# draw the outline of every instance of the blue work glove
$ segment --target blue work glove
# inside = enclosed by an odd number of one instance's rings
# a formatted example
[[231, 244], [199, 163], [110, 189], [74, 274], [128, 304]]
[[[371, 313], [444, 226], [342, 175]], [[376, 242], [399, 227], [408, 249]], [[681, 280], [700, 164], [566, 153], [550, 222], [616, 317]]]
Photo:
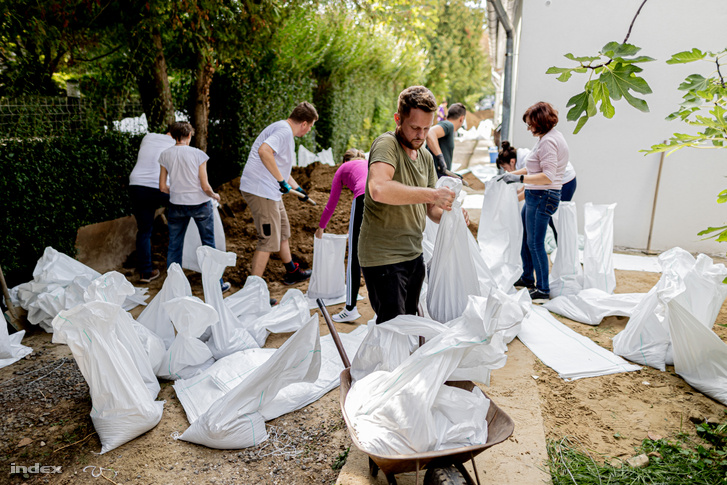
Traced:
[[508, 184], [515, 183], [520, 182], [518, 183], [523, 183], [523, 175], [515, 175], [511, 173], [506, 173], [496, 180], [500, 181], [504, 181]]
[[304, 195], [305, 195], [305, 197], [300, 199], [302, 202], [305, 202], [309, 200], [309, 196], [305, 190], [301, 187], [299, 185], [299, 187], [295, 189], [297, 191]]
[[282, 180], [284, 181], [278, 181], [280, 188], [280, 192], [284, 194], [288, 193], [292, 188], [287, 182], [287, 181]]

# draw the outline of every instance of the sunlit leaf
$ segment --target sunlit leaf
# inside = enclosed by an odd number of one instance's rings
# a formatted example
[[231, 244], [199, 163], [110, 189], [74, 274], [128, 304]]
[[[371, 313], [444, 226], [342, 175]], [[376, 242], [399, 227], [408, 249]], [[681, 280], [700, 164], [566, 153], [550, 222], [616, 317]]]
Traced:
[[584, 91], [570, 98], [566, 106], [567, 107], [574, 106], [567, 112], [567, 120], [572, 121], [578, 120], [582, 113], [588, 109], [589, 97], [589, 93]]
[[707, 55], [696, 48], [694, 48], [690, 51], [685, 51], [674, 54], [670, 59], [666, 61], [668, 64], [672, 64], [687, 63], [703, 59]]
[[602, 57], [598, 56], [587, 56], [577, 57], [570, 53], [564, 55], [564, 58], [565, 57], [576, 62], [583, 63], [589, 63], [598, 60]]
[[639, 52], [641, 48], [631, 44], [614, 42], [609, 42], [601, 49], [601, 53], [606, 56], [612, 58], [632, 56]]

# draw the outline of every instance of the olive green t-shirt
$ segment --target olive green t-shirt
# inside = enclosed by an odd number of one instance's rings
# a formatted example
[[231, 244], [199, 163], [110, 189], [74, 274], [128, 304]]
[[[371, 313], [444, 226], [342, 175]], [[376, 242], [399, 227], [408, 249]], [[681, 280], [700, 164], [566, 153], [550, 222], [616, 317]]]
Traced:
[[[371, 197], [367, 183], [364, 201], [364, 210], [358, 245], [359, 262], [362, 267], [369, 267], [393, 264], [413, 260], [422, 254], [422, 234], [425, 228], [427, 209], [427, 204], [392, 205], [376, 202]], [[409, 186], [434, 188], [437, 178], [432, 156], [424, 147], [417, 150], [417, 159], [412, 161], [397, 140], [393, 132], [387, 132], [376, 139], [372, 145], [369, 157], [369, 168], [373, 163], [382, 162], [391, 165], [395, 170], [393, 180]]]

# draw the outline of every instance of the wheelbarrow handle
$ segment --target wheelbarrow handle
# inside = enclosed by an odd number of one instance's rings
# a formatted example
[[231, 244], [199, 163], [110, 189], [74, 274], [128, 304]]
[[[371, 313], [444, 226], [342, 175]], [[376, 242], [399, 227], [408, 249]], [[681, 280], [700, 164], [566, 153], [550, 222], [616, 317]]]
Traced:
[[321, 298], [317, 298], [316, 302], [319, 308], [328, 327], [343, 363], [344, 368], [350, 368], [351, 365], [337, 331], [334, 326], [329, 314], [326, 308], [325, 304]]

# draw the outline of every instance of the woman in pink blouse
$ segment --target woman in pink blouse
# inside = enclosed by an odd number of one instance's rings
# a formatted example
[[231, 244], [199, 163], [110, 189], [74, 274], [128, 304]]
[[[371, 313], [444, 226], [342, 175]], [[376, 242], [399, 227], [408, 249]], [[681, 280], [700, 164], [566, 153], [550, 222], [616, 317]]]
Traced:
[[336, 172], [333, 179], [330, 196], [322, 214], [315, 236], [322, 239], [324, 230], [331, 218], [339, 200], [342, 189], [344, 185], [353, 191], [354, 195], [350, 213], [348, 240], [348, 259], [346, 279], [347, 286], [346, 307], [339, 313], [331, 317], [335, 322], [352, 322], [360, 317], [356, 304], [360, 284], [361, 272], [357, 252], [360, 229], [363, 214], [365, 189], [368, 171], [368, 163], [365, 159], [364, 153], [356, 149], [349, 149], [344, 153], [343, 163]]

